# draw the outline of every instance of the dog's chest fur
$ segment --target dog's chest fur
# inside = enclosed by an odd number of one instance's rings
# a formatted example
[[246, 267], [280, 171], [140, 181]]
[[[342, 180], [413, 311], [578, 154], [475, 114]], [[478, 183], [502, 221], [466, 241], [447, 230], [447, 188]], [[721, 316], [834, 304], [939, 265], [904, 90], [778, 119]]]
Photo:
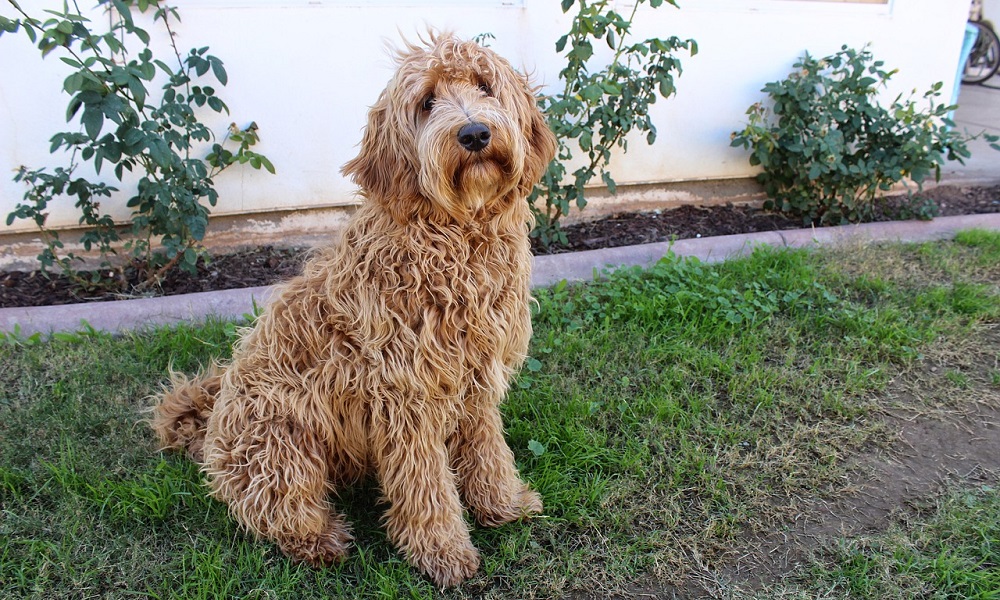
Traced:
[[[425, 228], [414, 227], [398, 239], [388, 241], [387, 247], [370, 249], [384, 256], [396, 254], [392, 263], [399, 280], [384, 277], [377, 301], [395, 322], [392, 340], [368, 339], [374, 343], [372, 350], [382, 351], [396, 347], [406, 353], [412, 346], [415, 361], [434, 360], [439, 380], [450, 379], [448, 365], [465, 371], [485, 368], [496, 361], [512, 366], [525, 351], [530, 327], [528, 308], [529, 253], [526, 240], [517, 236], [458, 228]], [[467, 373], [456, 373], [453, 379], [462, 379]]]
[[505, 389], [510, 376], [523, 360], [530, 336], [529, 284], [531, 255], [525, 230], [506, 231], [422, 223], [409, 224], [386, 235], [382, 214], [362, 209], [336, 250], [316, 256], [306, 267], [301, 283], [316, 290], [315, 294], [302, 294], [318, 305], [313, 309], [324, 313], [332, 345], [326, 345], [331, 355], [313, 357], [318, 362], [346, 360], [357, 368], [347, 388], [364, 389], [364, 373], [399, 373], [398, 384], [422, 395], [462, 396], [472, 386]]

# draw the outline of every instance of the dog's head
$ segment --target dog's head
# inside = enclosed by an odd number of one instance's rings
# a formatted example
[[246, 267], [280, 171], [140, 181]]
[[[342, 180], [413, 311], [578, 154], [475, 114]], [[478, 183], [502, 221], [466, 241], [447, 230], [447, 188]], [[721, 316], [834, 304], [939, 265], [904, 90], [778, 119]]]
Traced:
[[408, 45], [398, 52], [398, 70], [368, 114], [368, 121], [358, 156], [343, 166], [343, 173], [352, 177], [369, 200], [381, 203], [396, 219], [405, 220], [430, 210], [462, 222], [495, 203], [522, 201], [539, 179], [555, 154], [555, 139], [538, 108], [533, 90], [526, 78], [514, 70], [508, 62], [489, 49], [447, 34], [432, 36], [425, 46]]

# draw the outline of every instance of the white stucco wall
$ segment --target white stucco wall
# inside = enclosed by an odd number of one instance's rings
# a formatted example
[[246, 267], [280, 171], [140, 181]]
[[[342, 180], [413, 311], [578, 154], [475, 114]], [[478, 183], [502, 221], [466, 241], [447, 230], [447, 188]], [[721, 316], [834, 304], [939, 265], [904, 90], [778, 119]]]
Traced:
[[[256, 120], [262, 140], [258, 148], [277, 166], [277, 175], [235, 168], [216, 179], [221, 198], [215, 214], [329, 206], [353, 202], [354, 187], [339, 175], [339, 167], [354, 155], [368, 109], [394, 69], [384, 46], [403, 35], [413, 38], [428, 25], [453, 30], [465, 38], [488, 31], [497, 37], [490, 45], [550, 89], [557, 87], [560, 64], [553, 42], [568, 28], [569, 20], [555, 0], [173, 0], [184, 20], [177, 28], [181, 50], [206, 45], [225, 62], [230, 82], [219, 91], [233, 115], [213, 120], [220, 135], [232, 119], [242, 126]], [[683, 58], [684, 72], [677, 82], [678, 96], [654, 107], [659, 137], [653, 148], [636, 139], [628, 154], [613, 161], [619, 184], [744, 177], [753, 174], [743, 151], [729, 147], [730, 133], [742, 125], [746, 108], [763, 97], [759, 90], [765, 83], [785, 76], [804, 49], [817, 56], [832, 53], [845, 44], [859, 47], [870, 42], [875, 56], [899, 71], [891, 95], [945, 81], [945, 99], [950, 95], [968, 8], [962, 0], [891, 0], [884, 4], [798, 0], [683, 0], [680, 11], [669, 6], [641, 10], [635, 22], [636, 37], [675, 35], [698, 40], [699, 55]], [[0, 218], [12, 210], [25, 189], [9, 180], [17, 166], [62, 165], [62, 157], [48, 154], [49, 135], [66, 127], [63, 116], [68, 97], [59, 90], [68, 69], [54, 55], [43, 61], [22, 33], [0, 39]], [[49, 224], [74, 224], [75, 212], [56, 209]], [[56, 0], [20, 0], [28, 11], [62, 4]], [[27, 222], [5, 227], [0, 219], [0, 232], [34, 229]], [[3, 2], [0, 13], [11, 18], [14, 11]], [[166, 60], [165, 45], [154, 43], [158, 55]], [[117, 205], [116, 214], [124, 218], [129, 211]], [[619, 10], [628, 7], [628, 0], [619, 0]]]
[[1000, 0], [983, 0], [983, 18], [989, 20], [995, 24], [1000, 20]]

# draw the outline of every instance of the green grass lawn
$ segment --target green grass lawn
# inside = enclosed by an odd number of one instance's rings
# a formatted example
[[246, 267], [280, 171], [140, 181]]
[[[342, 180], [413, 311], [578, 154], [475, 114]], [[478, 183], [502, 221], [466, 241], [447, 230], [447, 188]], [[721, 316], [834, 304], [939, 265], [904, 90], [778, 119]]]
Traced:
[[[545, 517], [472, 534], [484, 560], [478, 576], [457, 589], [441, 593], [402, 560], [381, 531], [375, 486], [352, 490], [336, 501], [352, 521], [357, 538], [350, 557], [338, 567], [320, 571], [288, 561], [270, 544], [244, 536], [220, 504], [206, 497], [197, 468], [181, 456], [158, 454], [144, 413], [169, 366], [189, 373], [228, 353], [235, 327], [224, 323], [180, 327], [114, 338], [91, 331], [43, 340], [8, 336], [0, 340], [0, 595], [5, 597], [300, 598], [557, 597], [579, 591], [598, 599], [615, 590], [685, 584], [731, 555], [748, 537], [778, 528], [790, 518], [801, 500], [830, 498], [849, 487], [851, 457], [891, 445], [880, 414], [901, 402], [960, 411], [964, 403], [1000, 401], [1000, 234], [973, 231], [947, 242], [810, 252], [760, 250], [750, 257], [713, 266], [669, 257], [648, 271], [625, 270], [599, 282], [539, 290], [531, 355], [504, 407], [509, 440], [523, 474], [545, 498]], [[814, 566], [772, 584], [784, 595], [847, 597], [997, 597], [1000, 499], [991, 487], [943, 497], [931, 527], [888, 529], [885, 539], [845, 540], [816, 556]], [[921, 364], [931, 360], [951, 366], [938, 377], [919, 378]], [[975, 518], [981, 529], [961, 528], [962, 520]]]

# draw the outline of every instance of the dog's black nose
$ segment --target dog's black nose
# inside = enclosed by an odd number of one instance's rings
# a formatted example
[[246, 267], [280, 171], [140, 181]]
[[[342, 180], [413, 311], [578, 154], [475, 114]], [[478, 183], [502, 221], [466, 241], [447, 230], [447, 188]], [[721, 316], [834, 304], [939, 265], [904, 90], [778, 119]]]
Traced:
[[487, 147], [491, 138], [491, 133], [488, 127], [482, 123], [474, 122], [465, 125], [458, 131], [458, 141], [461, 146], [472, 152], [479, 152]]

